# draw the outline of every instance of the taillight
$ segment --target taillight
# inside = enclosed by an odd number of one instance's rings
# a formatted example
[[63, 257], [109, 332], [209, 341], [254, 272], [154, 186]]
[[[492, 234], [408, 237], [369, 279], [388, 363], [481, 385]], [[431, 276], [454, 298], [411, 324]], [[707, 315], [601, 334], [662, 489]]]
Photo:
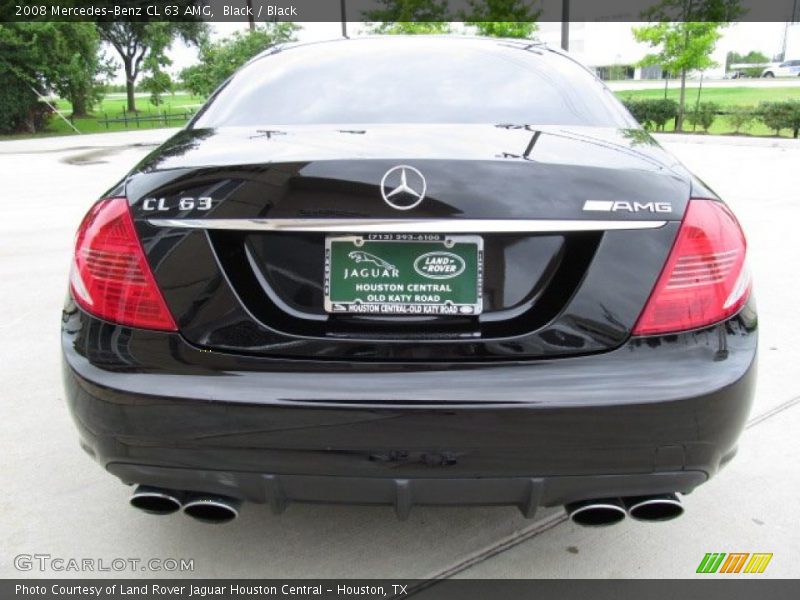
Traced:
[[735, 314], [746, 303], [752, 283], [746, 264], [746, 243], [744, 235], [735, 217], [725, 205], [717, 201], [702, 199], [691, 199], [670, 255], [650, 297], [633, 331], [633, 335], [651, 335], [690, 330], [717, 323]]
[[108, 321], [140, 328], [173, 331], [177, 328], [152, 274], [134, 227], [127, 200], [123, 198], [108, 198], [97, 202], [90, 210], [80, 225], [76, 238], [74, 261], [70, 277], [72, 294], [78, 304], [88, 312]]

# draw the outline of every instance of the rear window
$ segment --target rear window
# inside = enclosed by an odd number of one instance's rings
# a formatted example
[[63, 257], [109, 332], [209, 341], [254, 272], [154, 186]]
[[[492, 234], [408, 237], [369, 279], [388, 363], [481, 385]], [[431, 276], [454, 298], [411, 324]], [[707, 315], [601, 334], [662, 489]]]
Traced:
[[295, 47], [258, 59], [239, 71], [205, 107], [193, 127], [337, 124], [443, 123], [470, 123], [628, 127], [636, 126], [612, 94], [587, 71], [570, 60], [545, 49], [495, 41], [446, 39], [385, 38], [323, 43]]

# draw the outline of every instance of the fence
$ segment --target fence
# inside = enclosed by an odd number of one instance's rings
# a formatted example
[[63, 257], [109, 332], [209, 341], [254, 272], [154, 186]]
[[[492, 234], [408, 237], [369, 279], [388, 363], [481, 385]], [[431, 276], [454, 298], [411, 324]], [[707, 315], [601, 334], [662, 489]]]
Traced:
[[118, 117], [110, 118], [105, 112], [103, 119], [97, 119], [97, 122], [109, 129], [111, 124], [123, 123], [126, 129], [135, 125], [136, 128], [141, 128], [142, 124], [154, 123], [169, 126], [170, 122], [178, 122], [182, 123], [187, 121], [194, 115], [195, 111], [190, 108], [182, 112], [170, 113], [164, 111], [160, 113], [143, 115], [139, 113], [130, 113], [123, 111], [122, 117]]

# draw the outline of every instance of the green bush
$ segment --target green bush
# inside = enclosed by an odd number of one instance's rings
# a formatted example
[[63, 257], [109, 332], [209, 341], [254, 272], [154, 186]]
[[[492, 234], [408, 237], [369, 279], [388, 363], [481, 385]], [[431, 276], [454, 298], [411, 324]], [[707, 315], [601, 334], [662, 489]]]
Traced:
[[697, 107], [686, 115], [688, 121], [694, 126], [700, 125], [707, 133], [716, 118], [719, 107], [715, 102], [701, 102]]
[[763, 102], [759, 104], [759, 119], [769, 128], [774, 130], [776, 135], [780, 135], [781, 129], [785, 128], [783, 108], [780, 102]]
[[751, 106], [732, 106], [727, 109], [726, 119], [734, 129], [735, 133], [739, 133], [742, 129], [746, 130], [750, 128], [758, 115], [756, 108]]
[[791, 100], [784, 103], [787, 105], [787, 126], [792, 130], [794, 139], [800, 135], [800, 101], [796, 100]]
[[630, 97], [622, 100], [623, 104], [633, 117], [637, 121], [644, 127], [646, 124], [646, 108], [643, 100], [636, 100]]
[[662, 131], [668, 121], [677, 117], [678, 111], [678, 103], [670, 99], [646, 99], [638, 100], [627, 98], [623, 103], [635, 119], [646, 129], [651, 130], [655, 128]]
[[796, 100], [788, 100], [780, 102], [764, 102], [759, 105], [759, 119], [768, 127], [774, 130], [776, 135], [780, 135], [780, 131], [787, 128], [793, 131], [793, 138], [797, 138], [800, 131], [800, 101]]

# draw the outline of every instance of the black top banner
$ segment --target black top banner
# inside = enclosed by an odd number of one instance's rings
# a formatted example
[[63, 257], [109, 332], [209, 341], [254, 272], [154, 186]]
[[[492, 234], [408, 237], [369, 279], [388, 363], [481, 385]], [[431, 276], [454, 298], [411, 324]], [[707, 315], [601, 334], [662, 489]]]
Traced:
[[427, 2], [412, 2], [405, 0], [76, 0], [0, 0], [0, 22], [25, 21], [180, 21], [201, 20], [207, 22], [287, 21], [302, 22], [379, 21], [463, 21], [472, 19], [502, 21], [578, 22], [595, 21], [623, 22], [656, 20], [671, 21], [800, 22], [800, 0], [519, 0], [515, 3], [497, 3], [490, 0], [431, 0]]

